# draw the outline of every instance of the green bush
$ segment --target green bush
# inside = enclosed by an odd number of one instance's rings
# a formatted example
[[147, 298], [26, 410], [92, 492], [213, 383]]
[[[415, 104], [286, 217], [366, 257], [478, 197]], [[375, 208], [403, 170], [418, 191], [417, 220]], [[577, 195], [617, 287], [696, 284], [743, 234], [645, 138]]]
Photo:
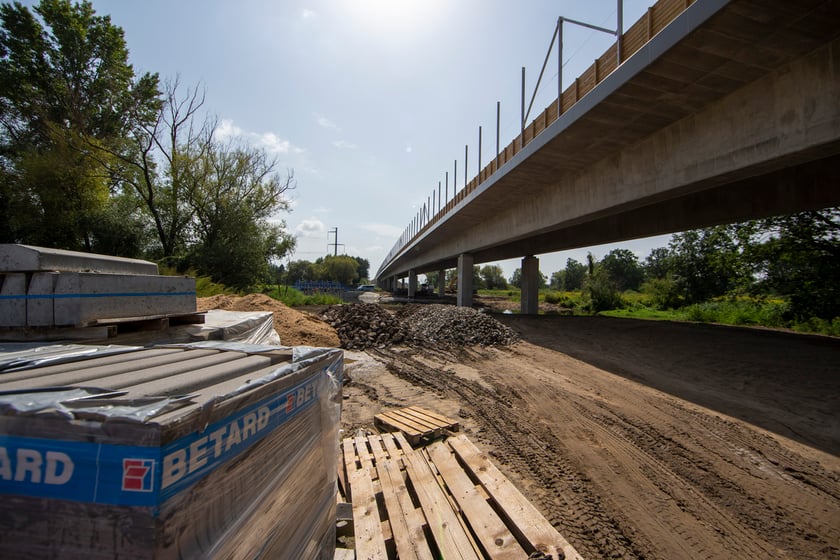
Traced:
[[208, 297], [220, 294], [236, 294], [236, 291], [218, 283], [213, 282], [211, 278], [207, 276], [196, 277], [196, 297]]
[[335, 295], [322, 293], [319, 294], [307, 295], [300, 291], [290, 287], [283, 286], [279, 286], [277, 292], [270, 295], [279, 300], [289, 307], [303, 306], [308, 305], [333, 305], [342, 303], [341, 298]]

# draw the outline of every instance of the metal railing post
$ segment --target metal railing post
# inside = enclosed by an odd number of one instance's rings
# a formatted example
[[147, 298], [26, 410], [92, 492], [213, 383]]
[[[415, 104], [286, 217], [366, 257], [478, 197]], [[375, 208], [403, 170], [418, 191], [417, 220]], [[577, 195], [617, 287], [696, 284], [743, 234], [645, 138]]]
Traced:
[[479, 128], [478, 145], [478, 172], [477, 172], [479, 179], [480, 183], [481, 164], [482, 150], [482, 127], [480, 124]]
[[523, 66], [521, 70], [521, 124], [520, 133], [524, 135], [525, 121], [525, 67]]
[[464, 175], [465, 177], [464, 182], [464, 188], [466, 189], [468, 185], [468, 145], [465, 145], [465, 154]]

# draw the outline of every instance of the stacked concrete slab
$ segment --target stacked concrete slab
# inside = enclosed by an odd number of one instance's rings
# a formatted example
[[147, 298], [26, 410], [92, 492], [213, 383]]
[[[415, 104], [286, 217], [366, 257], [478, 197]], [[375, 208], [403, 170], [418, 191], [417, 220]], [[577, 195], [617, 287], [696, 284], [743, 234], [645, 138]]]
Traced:
[[201, 343], [118, 350], [81, 358], [77, 345], [68, 350], [68, 358], [44, 362], [0, 359], [0, 413], [0, 558], [124, 559], [247, 558], [333, 558], [342, 352], [334, 349], [296, 349], [224, 343]]
[[195, 282], [193, 278], [158, 275], [157, 265], [146, 261], [13, 244], [0, 244], [0, 327], [76, 327], [94, 324], [104, 319], [133, 318], [194, 313], [196, 309]]

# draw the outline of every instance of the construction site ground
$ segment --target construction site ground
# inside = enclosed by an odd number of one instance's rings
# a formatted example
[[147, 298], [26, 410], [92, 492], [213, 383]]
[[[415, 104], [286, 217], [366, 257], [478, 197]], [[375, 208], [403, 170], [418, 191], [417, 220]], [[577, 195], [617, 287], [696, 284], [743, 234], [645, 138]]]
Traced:
[[343, 427], [349, 434], [361, 427], [373, 430], [373, 415], [388, 408], [416, 405], [459, 419], [466, 434], [493, 457], [500, 469], [519, 487], [585, 558], [701, 559], [706, 558], [840, 558], [840, 341], [792, 334], [736, 328], [587, 317], [499, 315], [499, 319], [517, 330], [524, 340], [511, 346], [453, 350], [390, 348], [347, 353], [349, 382], [344, 391]]
[[342, 428], [347, 436], [363, 429], [374, 431], [373, 415], [394, 407], [419, 406], [459, 420], [462, 432], [482, 449], [586, 559], [840, 558], [840, 340], [767, 330], [595, 317], [497, 315], [493, 316], [518, 332], [522, 340], [512, 345], [487, 347], [393, 346], [346, 352]]

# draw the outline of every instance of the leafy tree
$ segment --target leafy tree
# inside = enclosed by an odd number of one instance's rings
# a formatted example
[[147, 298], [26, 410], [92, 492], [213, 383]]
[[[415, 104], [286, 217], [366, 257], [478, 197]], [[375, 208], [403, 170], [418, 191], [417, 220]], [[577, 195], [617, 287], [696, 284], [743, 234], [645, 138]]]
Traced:
[[340, 282], [343, 285], [347, 286], [356, 285], [360, 278], [358, 261], [353, 257], [342, 255], [335, 256], [329, 255], [322, 259], [318, 259], [316, 268], [318, 276], [320, 280]]
[[758, 279], [757, 288], [764, 293], [773, 293], [790, 297], [790, 312], [797, 320], [805, 320], [811, 317], [830, 319], [840, 316], [840, 221], [840, 207], [769, 218], [740, 225], [741, 239], [750, 238], [745, 250], [746, 258], [753, 266], [753, 271]]
[[657, 278], [666, 278], [672, 271], [673, 264], [671, 251], [666, 247], [653, 248], [650, 253], [646, 258], [643, 268], [646, 277], [650, 279]]
[[513, 272], [511, 277], [509, 279], [509, 283], [513, 286], [521, 289], [522, 285], [522, 275], [521, 268], [516, 268]]
[[370, 264], [368, 260], [364, 258], [358, 257], [353, 257], [358, 263], [357, 273], [360, 281], [367, 280], [369, 279], [369, 274]]
[[[197, 268], [217, 281], [241, 289], [252, 286], [267, 274], [269, 261], [273, 258], [281, 258], [294, 247], [294, 239], [284, 231], [284, 223], [269, 223], [270, 217], [288, 209], [288, 200], [283, 195], [294, 186], [292, 174], [281, 177], [276, 171], [276, 160], [269, 159], [265, 152], [250, 147], [212, 142], [208, 145], [200, 145], [201, 152], [194, 154], [187, 152], [181, 155], [192, 162], [184, 171], [192, 177], [184, 182], [185, 198], [183, 204], [192, 218], [191, 226], [196, 243], [193, 251]], [[358, 264], [353, 260], [354, 270]]]
[[626, 249], [614, 249], [607, 254], [601, 261], [601, 265], [613, 281], [618, 291], [633, 290], [638, 290], [644, 277], [644, 272], [634, 253]]
[[312, 281], [316, 279], [316, 275], [313, 263], [305, 260], [298, 260], [289, 262], [286, 272], [286, 282], [291, 285], [304, 281]]
[[504, 277], [502, 268], [498, 265], [486, 265], [480, 269], [480, 275], [483, 280], [484, 285], [486, 289], [507, 289], [507, 283]]
[[737, 241], [733, 234], [734, 228], [727, 226], [717, 226], [709, 228], [689, 231], [674, 235], [669, 244], [672, 260], [673, 278], [686, 304], [704, 301], [714, 297], [724, 295], [736, 286], [743, 277], [741, 265], [740, 253]]
[[69, 248], [92, 249], [91, 229], [98, 224], [98, 217], [108, 213], [110, 177], [91, 154], [101, 147], [113, 150], [138, 123], [138, 119], [148, 115], [157, 105], [157, 75], [147, 74], [137, 78], [128, 60], [128, 53], [122, 30], [111, 24], [109, 16], [97, 16], [89, 2], [74, 5], [68, 0], [42, 0], [32, 10], [18, 3], [0, 5], [0, 195], [0, 233], [5, 241], [22, 241]]
[[590, 253], [587, 254], [588, 274], [584, 280], [583, 291], [585, 302], [585, 306], [595, 313], [608, 310], [620, 308], [624, 305], [615, 281], [604, 266], [596, 262], [594, 256]]
[[587, 272], [587, 266], [574, 259], [568, 258], [566, 262], [566, 266], [562, 273], [562, 284], [557, 288], [566, 291], [582, 290], [584, 280]]
[[[520, 268], [516, 268], [512, 274], [509, 281], [512, 286], [516, 287], [521, 289], [522, 285], [522, 273]], [[540, 271], [538, 271], [538, 279], [539, 289], [548, 287], [548, 278]]]

